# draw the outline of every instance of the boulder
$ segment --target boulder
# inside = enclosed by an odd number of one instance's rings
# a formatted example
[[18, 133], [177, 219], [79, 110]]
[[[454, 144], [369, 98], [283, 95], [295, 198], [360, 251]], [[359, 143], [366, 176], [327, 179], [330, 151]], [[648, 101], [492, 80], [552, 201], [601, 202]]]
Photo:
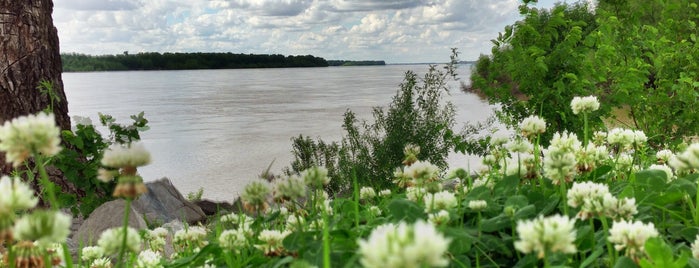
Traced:
[[[119, 199], [104, 203], [92, 212], [88, 218], [81, 224], [77, 232], [73, 234], [73, 241], [82, 245], [94, 245], [103, 231], [110, 228], [119, 227], [123, 226], [123, 222], [125, 209], [125, 200]], [[136, 211], [132, 205], [129, 215], [129, 226], [139, 230], [148, 228], [143, 218], [137, 210]]]
[[166, 177], [162, 179], [145, 183], [149, 191], [133, 201], [133, 206], [146, 221], [152, 225], [158, 225], [176, 220], [192, 224], [205, 220], [206, 214], [199, 207], [185, 199], [184, 197]]
[[232, 212], [237, 211], [235, 207], [231, 204], [226, 202], [218, 202], [204, 199], [195, 202], [196, 205], [200, 207], [203, 212], [208, 216], [213, 216], [220, 212], [223, 213], [228, 213]]

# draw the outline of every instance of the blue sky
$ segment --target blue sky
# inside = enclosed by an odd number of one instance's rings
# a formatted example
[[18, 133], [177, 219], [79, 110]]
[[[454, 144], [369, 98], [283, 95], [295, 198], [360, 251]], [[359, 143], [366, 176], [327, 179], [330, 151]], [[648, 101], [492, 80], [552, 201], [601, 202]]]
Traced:
[[[58, 29], [62, 53], [76, 52], [94, 55], [147, 52], [223, 52], [298, 55], [310, 54], [330, 59], [363, 60], [385, 60], [390, 63], [427, 62], [443, 62], [449, 60], [450, 48], [459, 48], [462, 60], [473, 60], [483, 53], [489, 53], [491, 46], [490, 42], [503, 28], [519, 19], [518, 8], [520, 0], [222, 0], [54, 0], [54, 23]], [[538, 7], [553, 7], [554, 0], [539, 2]]]

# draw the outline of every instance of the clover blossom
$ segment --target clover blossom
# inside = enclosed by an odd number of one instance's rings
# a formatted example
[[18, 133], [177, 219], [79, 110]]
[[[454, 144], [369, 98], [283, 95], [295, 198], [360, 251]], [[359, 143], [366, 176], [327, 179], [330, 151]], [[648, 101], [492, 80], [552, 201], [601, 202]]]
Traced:
[[426, 190], [424, 188], [420, 187], [410, 187], [406, 188], [406, 198], [411, 201], [416, 202], [417, 202], [422, 199], [425, 195], [426, 194]]
[[458, 201], [453, 193], [446, 191], [443, 191], [432, 194], [428, 194], [424, 197], [425, 211], [429, 212], [441, 210], [446, 210], [454, 208], [458, 205]]
[[358, 253], [360, 256], [360, 263], [365, 267], [382, 267], [391, 268], [404, 267], [408, 268], [427, 267], [443, 267], [448, 266], [449, 262], [446, 255], [451, 239], [447, 238], [436, 230], [434, 226], [421, 220], [419, 220], [413, 224], [408, 224], [402, 221], [396, 225], [391, 223], [378, 226], [371, 233], [367, 239], [358, 239]]
[[532, 152], [534, 147], [533, 146], [529, 141], [521, 139], [517, 139], [510, 141], [503, 146], [510, 152], [513, 153], [527, 153]]
[[619, 146], [620, 151], [631, 147], [636, 139], [636, 134], [632, 130], [620, 128], [614, 128], [607, 133], [607, 142], [611, 145]]
[[566, 152], [573, 152], [578, 151], [582, 147], [582, 143], [578, 139], [577, 135], [575, 133], [567, 132], [556, 132], [551, 140], [549, 148], [556, 148], [559, 150]]
[[669, 163], [670, 159], [674, 156], [674, 154], [671, 150], [667, 149], [664, 149], [657, 152], [656, 153], [657, 163], [660, 164], [665, 164]]
[[676, 170], [680, 171], [691, 170], [699, 168], [699, 143], [693, 143], [683, 152], [670, 159], [670, 165]]
[[411, 179], [413, 185], [421, 186], [427, 183], [439, 180], [439, 174], [440, 170], [437, 166], [425, 161], [415, 161], [412, 165], [404, 167], [402, 174], [407, 178]]
[[119, 253], [122, 247], [122, 243], [125, 235], [126, 235], [126, 241], [125, 250], [131, 252], [136, 252], [140, 251], [141, 247], [141, 238], [138, 233], [138, 231], [133, 228], [129, 227], [126, 229], [126, 233], [124, 233], [124, 228], [120, 227], [115, 227], [103, 231], [97, 243], [100, 247], [104, 249], [105, 254], [115, 254]]
[[34, 241], [43, 246], [47, 246], [54, 243], [60, 243], [64, 242], [70, 233], [71, 220], [72, 220], [70, 216], [58, 211], [37, 210], [29, 214], [25, 215], [15, 222], [13, 233], [14, 237], [18, 240]]
[[388, 196], [392, 195], [391, 194], [391, 190], [389, 189], [385, 189], [380, 191], [379, 191], [378, 195], [383, 197]]
[[406, 144], [404, 148], [404, 159], [402, 162], [403, 165], [409, 166], [416, 162], [417, 161], [418, 161], [417, 155], [418, 156], [420, 152], [420, 146], [412, 144]]
[[98, 246], [90, 246], [86, 247], [81, 248], [81, 259], [86, 262], [90, 263], [94, 260], [104, 257], [105, 251], [104, 253], [104, 249]]
[[[0, 179], [0, 217], [8, 217], [11, 213], [14, 217], [14, 212], [20, 210], [27, 210], [35, 207], [38, 202], [38, 198], [34, 196], [34, 192], [28, 184], [24, 183], [21, 179], [14, 177], [2, 176]], [[1, 225], [0, 229], [2, 229]]]
[[148, 250], [141, 251], [138, 256], [136, 263], [134, 267], [139, 268], [162, 268], [163, 266], [161, 263], [162, 255], [158, 252], [154, 251], [147, 249]]
[[113, 168], [122, 169], [129, 175], [134, 175], [136, 168], [149, 164], [151, 160], [150, 154], [140, 142], [126, 146], [115, 144], [111, 145], [105, 152], [101, 161], [102, 165]]
[[173, 244], [175, 248], [180, 250], [193, 249], [200, 248], [205, 246], [209, 243], [206, 239], [207, 231], [205, 227], [197, 226], [189, 226], [189, 227], [178, 231], [174, 234], [173, 239]]
[[439, 212], [429, 214], [428, 217], [428, 221], [433, 224], [436, 225], [440, 225], [448, 223], [450, 219], [450, 215], [448, 211], [444, 210], [437, 211]]
[[577, 170], [581, 172], [591, 171], [605, 160], [609, 159], [609, 153], [607, 149], [604, 145], [597, 146], [591, 142], [586, 146], [581, 148], [576, 152], [577, 166]]
[[11, 120], [6, 121], [0, 128], [0, 151], [6, 152], [5, 157], [7, 163], [12, 163], [14, 167], [18, 167], [30, 157], [33, 155], [38, 154], [49, 157], [57, 154], [61, 151], [60, 142], [60, 129], [56, 125], [55, 119], [53, 114], [39, 113], [35, 115], [20, 116]]
[[469, 200], [468, 207], [472, 210], [477, 211], [481, 211], [487, 208], [487, 202], [484, 200], [471, 200], [470, 202]]
[[306, 187], [305, 183], [301, 177], [295, 176], [288, 177], [290, 178], [275, 181], [273, 187], [274, 199], [278, 201], [291, 200], [300, 198], [305, 197], [306, 193]]
[[521, 121], [520, 125], [521, 135], [531, 140], [537, 135], [544, 133], [546, 129], [546, 123], [543, 119], [536, 115], [532, 115], [525, 118]]
[[381, 209], [379, 207], [375, 206], [370, 206], [367, 210], [367, 211], [371, 216], [376, 217], [380, 216], [382, 213]]
[[371, 187], [365, 187], [367, 186], [360, 188], [360, 199], [365, 200], [371, 199], [375, 197], [376, 197], [376, 193], [374, 189]]
[[575, 253], [577, 250], [575, 245], [576, 231], [574, 227], [575, 223], [575, 219], [571, 219], [566, 216], [556, 215], [545, 217], [541, 214], [538, 218], [530, 220], [521, 220], [517, 222], [516, 230], [519, 235], [519, 240], [514, 243], [515, 248], [521, 252], [527, 254], [533, 252], [537, 253], [537, 258], [541, 259], [545, 257], [547, 253], [554, 253], [559, 252], [567, 254]]
[[219, 236], [218, 241], [222, 248], [230, 250], [235, 252], [239, 252], [241, 248], [245, 247], [247, 244], [247, 235], [245, 231], [241, 229], [234, 229], [230, 230], [224, 230]]
[[[575, 182], [572, 186], [567, 193], [567, 204], [572, 207], [575, 208], [582, 206], [587, 202], [589, 202], [592, 200], [601, 200], [605, 195], [609, 193], [608, 185], [598, 183], [590, 182]], [[581, 218], [586, 219], [586, 216]]]
[[330, 182], [330, 178], [328, 176], [328, 170], [324, 167], [315, 166], [307, 169], [301, 172], [301, 177], [303, 177], [304, 181], [310, 188], [315, 189], [321, 189], [325, 185], [326, 185]]
[[693, 258], [698, 259], [699, 259], [699, 235], [697, 235], [694, 241], [691, 245], [691, 249]]
[[659, 170], [664, 172], [666, 176], [666, 180], [668, 183], [672, 181], [677, 178], [674, 175], [672, 168], [664, 164], [653, 164], [647, 168], [649, 169], [647, 170]]
[[544, 174], [547, 178], [551, 179], [553, 183], [557, 185], [563, 183], [571, 181], [576, 172], [576, 167], [577, 163], [575, 155], [573, 151], [569, 151], [556, 147], [552, 145], [546, 150], [544, 150], [544, 159], [543, 164]]
[[267, 195], [271, 192], [269, 184], [265, 181], [260, 180], [256, 180], [246, 185], [243, 192], [240, 196], [240, 198], [246, 210], [250, 212], [255, 212], [262, 211], [266, 210], [268, 206], [267, 201]]
[[92, 268], [112, 268], [113, 266], [111, 260], [111, 259], [104, 257], [93, 260], [92, 262], [91, 262], [89, 267]]
[[506, 165], [505, 175], [509, 176], [516, 175], [522, 177], [530, 178], [535, 177], [536, 172], [535, 162], [534, 164], [535, 159], [534, 155], [529, 153], [522, 153], [517, 156], [510, 158], [505, 159], [505, 167]]
[[619, 251], [626, 249], [626, 256], [636, 260], [644, 255], [645, 253], [644, 245], [647, 240], [652, 237], [657, 237], [659, 234], [652, 223], [645, 224], [639, 221], [631, 222], [623, 220], [614, 223], [609, 231], [608, 241], [615, 244], [615, 249]]
[[577, 97], [576, 95], [571, 102], [571, 107], [574, 114], [585, 113], [589, 113], [595, 111], [599, 109], [600, 105], [598, 98], [595, 96]]
[[282, 242], [286, 236], [287, 236], [292, 232], [288, 231], [268, 230], [264, 230], [259, 233], [258, 239], [264, 244], [256, 245], [254, 246], [261, 250], [268, 256], [277, 256], [284, 252], [285, 250]]

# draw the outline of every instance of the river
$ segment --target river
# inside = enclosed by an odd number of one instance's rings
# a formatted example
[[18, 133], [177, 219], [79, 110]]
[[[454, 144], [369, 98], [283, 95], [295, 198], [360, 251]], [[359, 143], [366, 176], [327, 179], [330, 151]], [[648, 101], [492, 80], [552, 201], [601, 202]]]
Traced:
[[[153, 163], [138, 170], [147, 182], [167, 176], [183, 194], [204, 188], [204, 198], [232, 201], [248, 182], [254, 179], [273, 161], [272, 172], [278, 173], [291, 162], [291, 138], [302, 134], [328, 141], [339, 141], [343, 134], [341, 126], [344, 112], [350, 108], [362, 119], [370, 120], [372, 106], [387, 106], [397, 91], [406, 71], [426, 72], [428, 65], [388, 65], [376, 66], [311, 68], [162, 71], [99, 72], [87, 73], [63, 73], [63, 79], [71, 116], [88, 116], [98, 125], [98, 112], [114, 115], [120, 123], [132, 123], [128, 116], [144, 111], [151, 129], [142, 133], [142, 141], [152, 155]], [[492, 113], [493, 107], [478, 99], [475, 95], [462, 93], [455, 82], [448, 98], [457, 106], [457, 122], [482, 121]], [[479, 161], [472, 157], [453, 154], [449, 160], [452, 165], [465, 167], [477, 165]], [[468, 81], [469, 65], [462, 65], [459, 70], [461, 81]], [[102, 135], [107, 135], [106, 129], [101, 128]]]

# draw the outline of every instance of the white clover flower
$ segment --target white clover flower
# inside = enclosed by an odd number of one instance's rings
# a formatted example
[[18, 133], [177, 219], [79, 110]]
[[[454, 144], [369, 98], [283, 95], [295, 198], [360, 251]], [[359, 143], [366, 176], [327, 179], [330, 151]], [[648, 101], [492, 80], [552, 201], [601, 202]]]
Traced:
[[380, 197], [381, 196], [384, 197], [392, 195], [391, 194], [391, 190], [389, 189], [386, 189], [382, 190], [378, 193]]
[[612, 145], [618, 145], [622, 149], [628, 148], [632, 146], [634, 142], [635, 138], [635, 134], [632, 130], [619, 128], [615, 128], [608, 132], [607, 137], [607, 142]]
[[286, 224], [286, 229], [292, 231], [298, 231], [302, 230], [306, 222], [305, 223], [305, 218], [295, 215], [290, 215], [287, 217]]
[[306, 193], [306, 186], [304, 180], [297, 176], [292, 176], [283, 180], [276, 180], [273, 188], [274, 196], [275, 200], [291, 200], [300, 198], [305, 197]]
[[699, 235], [697, 235], [694, 242], [691, 245], [692, 254], [693, 258], [698, 259], [699, 259]]
[[85, 117], [76, 115], [74, 116], [73, 116], [71, 121], [72, 121], [75, 126], [80, 125], [87, 126], [91, 126], [93, 125], [92, 121], [90, 117]]
[[151, 160], [151, 156], [150, 154], [141, 143], [135, 143], [128, 146], [123, 146], [119, 144], [113, 144], [105, 151], [101, 163], [105, 166], [115, 168], [134, 168], [147, 165]]
[[152, 251], [147, 249], [148, 250], [141, 251], [138, 256], [135, 266], [137, 268], [159, 268], [164, 266], [161, 263], [161, 261], [162, 257], [159, 252]]
[[512, 153], [527, 153], [532, 152], [534, 147], [533, 146], [529, 141], [521, 139], [518, 139], [510, 141], [504, 145], [505, 148]]
[[81, 253], [81, 259], [89, 263], [93, 260], [95, 260], [103, 257], [104, 255], [104, 249], [100, 247], [96, 246], [90, 246], [82, 248]]
[[406, 189], [406, 198], [411, 201], [416, 202], [420, 200], [425, 196], [426, 192], [422, 187], [409, 187], [407, 188]]
[[329, 215], [333, 215], [334, 211], [331, 204], [332, 200], [328, 199], [324, 200], [323, 200], [316, 205], [316, 209], [317, 209], [326, 213]]
[[448, 259], [445, 255], [451, 240], [447, 238], [437, 231], [433, 225], [420, 220], [411, 225], [401, 221], [398, 225], [390, 224], [386, 224], [376, 227], [372, 232], [367, 239], [358, 239], [358, 253], [360, 256], [360, 263], [365, 267], [384, 267], [388, 268], [407, 267], [446, 267], [449, 263]]
[[34, 196], [34, 192], [29, 185], [21, 181], [21, 179], [14, 177], [3, 176], [0, 179], [0, 217], [4, 217], [11, 213], [13, 214], [18, 210], [27, 210], [35, 207], [39, 200]]
[[605, 145], [597, 146], [593, 143], [588, 143], [588, 145], [582, 148], [576, 152], [577, 166], [579, 171], [591, 171], [605, 160], [609, 159], [609, 153]]
[[659, 165], [657, 164], [653, 164], [647, 168], [650, 170], [659, 170], [664, 172], [666, 176], [666, 180], [668, 183], [674, 180], [675, 178], [673, 171], [669, 166], [663, 164]]
[[115, 177], [119, 175], [119, 171], [117, 170], [112, 170], [101, 168], [99, 168], [98, 171], [97, 179], [103, 182], [107, 183], [115, 179]]
[[544, 150], [544, 159], [543, 164], [544, 174], [547, 178], [551, 179], [554, 184], [558, 184], [572, 180], [572, 179], [576, 172], [576, 167], [577, 163], [574, 151], [567, 151], [553, 146], [553, 144], [546, 150]]
[[616, 169], [619, 171], [626, 171], [630, 169], [632, 167], [633, 163], [633, 156], [630, 155], [626, 153], [623, 153], [619, 155], [617, 160], [616, 161]]
[[362, 187], [360, 190], [360, 199], [364, 200], [373, 199], [375, 196], [376, 198], [376, 193], [374, 189], [371, 187]]
[[497, 159], [494, 155], [490, 154], [487, 154], [482, 160], [483, 165], [492, 167], [496, 165], [497, 163]]
[[622, 220], [614, 223], [609, 231], [608, 241], [615, 244], [615, 248], [618, 252], [626, 248], [626, 256], [636, 259], [645, 253], [644, 245], [647, 240], [652, 237], [657, 237], [659, 234], [652, 222], [645, 224], [639, 221], [629, 222]]
[[635, 198], [625, 198], [619, 199], [613, 196], [608, 192], [603, 198], [602, 203], [604, 210], [606, 216], [611, 218], [615, 220], [623, 219], [630, 220], [638, 211], [635, 202]]
[[429, 214], [428, 217], [428, 221], [433, 224], [436, 225], [440, 225], [448, 223], [450, 219], [450, 215], [448, 211], [444, 210], [437, 211], [439, 212]]
[[173, 244], [176, 248], [181, 250], [195, 248], [200, 248], [208, 244], [208, 241], [206, 240], [207, 230], [205, 227], [199, 226], [189, 226], [189, 227], [178, 231], [174, 234], [173, 239]]
[[283, 232], [275, 230], [264, 230], [259, 233], [258, 239], [264, 243], [260, 245], [255, 245], [255, 247], [263, 251], [267, 255], [273, 255], [278, 254], [284, 251], [283, 244], [283, 239], [291, 233], [290, 231], [283, 231]]
[[321, 189], [325, 185], [326, 185], [330, 182], [330, 178], [328, 176], [328, 170], [324, 167], [315, 166], [307, 169], [301, 172], [301, 177], [303, 177], [305, 184], [314, 189]]
[[91, 268], [112, 268], [113, 266], [110, 258], [103, 257], [101, 258], [100, 258], [93, 260], [89, 266]]
[[598, 183], [590, 182], [585, 182], [577, 182], [573, 183], [572, 187], [568, 190], [567, 195], [567, 204], [572, 207], [575, 208], [579, 207], [585, 204], [585, 202], [590, 202], [590, 200], [601, 200], [605, 195], [609, 193], [608, 185]]
[[599, 109], [600, 105], [599, 101], [596, 96], [588, 96], [584, 97], [574, 97], [571, 103], [571, 107], [574, 114], [585, 113], [589, 113], [595, 111]]
[[576, 237], [575, 223], [575, 219], [571, 219], [566, 216], [555, 215], [544, 218], [542, 214], [538, 218], [530, 220], [520, 221], [517, 222], [516, 230], [519, 235], [519, 240], [514, 243], [515, 248], [521, 252], [527, 254], [532, 252], [536, 253], [539, 259], [544, 258], [546, 253], [552, 253], [559, 252], [569, 254], [575, 253], [577, 250], [574, 242]]
[[247, 235], [245, 231], [240, 229], [235, 229], [231, 230], [226, 230], [221, 233], [218, 240], [221, 247], [232, 251], [239, 252], [239, 250], [247, 245]]
[[693, 143], [683, 152], [675, 157], [676, 158], [671, 159], [670, 163], [676, 170], [680, 170], [695, 169], [699, 168], [699, 143]]
[[403, 170], [403, 175], [411, 179], [415, 185], [423, 185], [424, 183], [434, 181], [439, 179], [439, 174], [440, 170], [437, 166], [425, 161], [418, 161], [409, 166], [406, 166]]
[[519, 126], [523, 136], [529, 138], [534, 136], [540, 134], [544, 133], [546, 129], [546, 122], [541, 118], [537, 116], [533, 115], [523, 119]]
[[509, 138], [504, 136], [497, 136], [491, 138], [490, 143], [493, 147], [497, 147], [502, 145], [509, 141]]
[[[116, 227], [105, 230], [101, 235], [97, 243], [100, 247], [104, 249], [105, 254], [116, 254], [120, 251], [124, 237], [123, 227]], [[141, 238], [138, 233], [138, 231], [131, 227], [127, 227], [126, 236], [126, 246], [125, 250], [132, 252], [138, 252], [141, 248]]]
[[582, 143], [578, 139], [577, 135], [575, 133], [565, 132], [562, 133], [558, 132], [554, 134], [554, 135], [550, 142], [549, 149], [556, 148], [561, 151], [568, 152], [573, 152], [578, 151], [582, 147]]
[[446, 210], [454, 208], [458, 205], [458, 201], [453, 193], [446, 191], [442, 191], [432, 194], [427, 194], [424, 199], [425, 209], [426, 212], [429, 212], [441, 210]]
[[60, 142], [60, 129], [56, 125], [53, 114], [38, 113], [34, 115], [21, 116], [5, 122], [0, 128], [0, 151], [4, 151], [7, 163], [12, 163], [16, 168], [34, 154], [40, 154], [44, 156], [52, 156], [57, 154], [61, 151]]
[[55, 211], [37, 210], [30, 214], [26, 214], [16, 221], [13, 230], [14, 239], [20, 240], [35, 241], [41, 245], [46, 246], [55, 243], [60, 243], [64, 242], [70, 233], [71, 220], [71, 216], [61, 212]]
[[470, 202], [469, 200], [468, 207], [472, 210], [477, 211], [481, 211], [487, 208], [487, 202], [484, 200], [471, 200]]
[[377, 217], [382, 215], [382, 212], [380, 208], [376, 206], [370, 206], [367, 210], [369, 214], [373, 216], [373, 217]]
[[669, 163], [670, 159], [674, 156], [674, 154], [671, 150], [667, 149], [664, 149], [657, 152], [656, 153], [656, 157], [659, 164], [664, 164]]
[[269, 184], [267, 181], [259, 180], [255, 180], [246, 185], [243, 192], [240, 196], [241, 201], [247, 206], [251, 206], [255, 209], [259, 209], [264, 210], [267, 204], [267, 195], [271, 192]]
[[633, 143], [637, 145], [638, 146], [644, 146], [647, 141], [647, 137], [643, 131], [639, 130], [634, 130], [633, 133]]
[[472, 185], [472, 189], [474, 189], [478, 187], [486, 187], [490, 189], [493, 189], [494, 185], [495, 184], [493, 179], [485, 178], [478, 178], [474, 180]]
[[592, 141], [594, 144], [600, 146], [604, 144], [607, 140], [607, 132], [601, 131], [595, 131], [593, 134]]

